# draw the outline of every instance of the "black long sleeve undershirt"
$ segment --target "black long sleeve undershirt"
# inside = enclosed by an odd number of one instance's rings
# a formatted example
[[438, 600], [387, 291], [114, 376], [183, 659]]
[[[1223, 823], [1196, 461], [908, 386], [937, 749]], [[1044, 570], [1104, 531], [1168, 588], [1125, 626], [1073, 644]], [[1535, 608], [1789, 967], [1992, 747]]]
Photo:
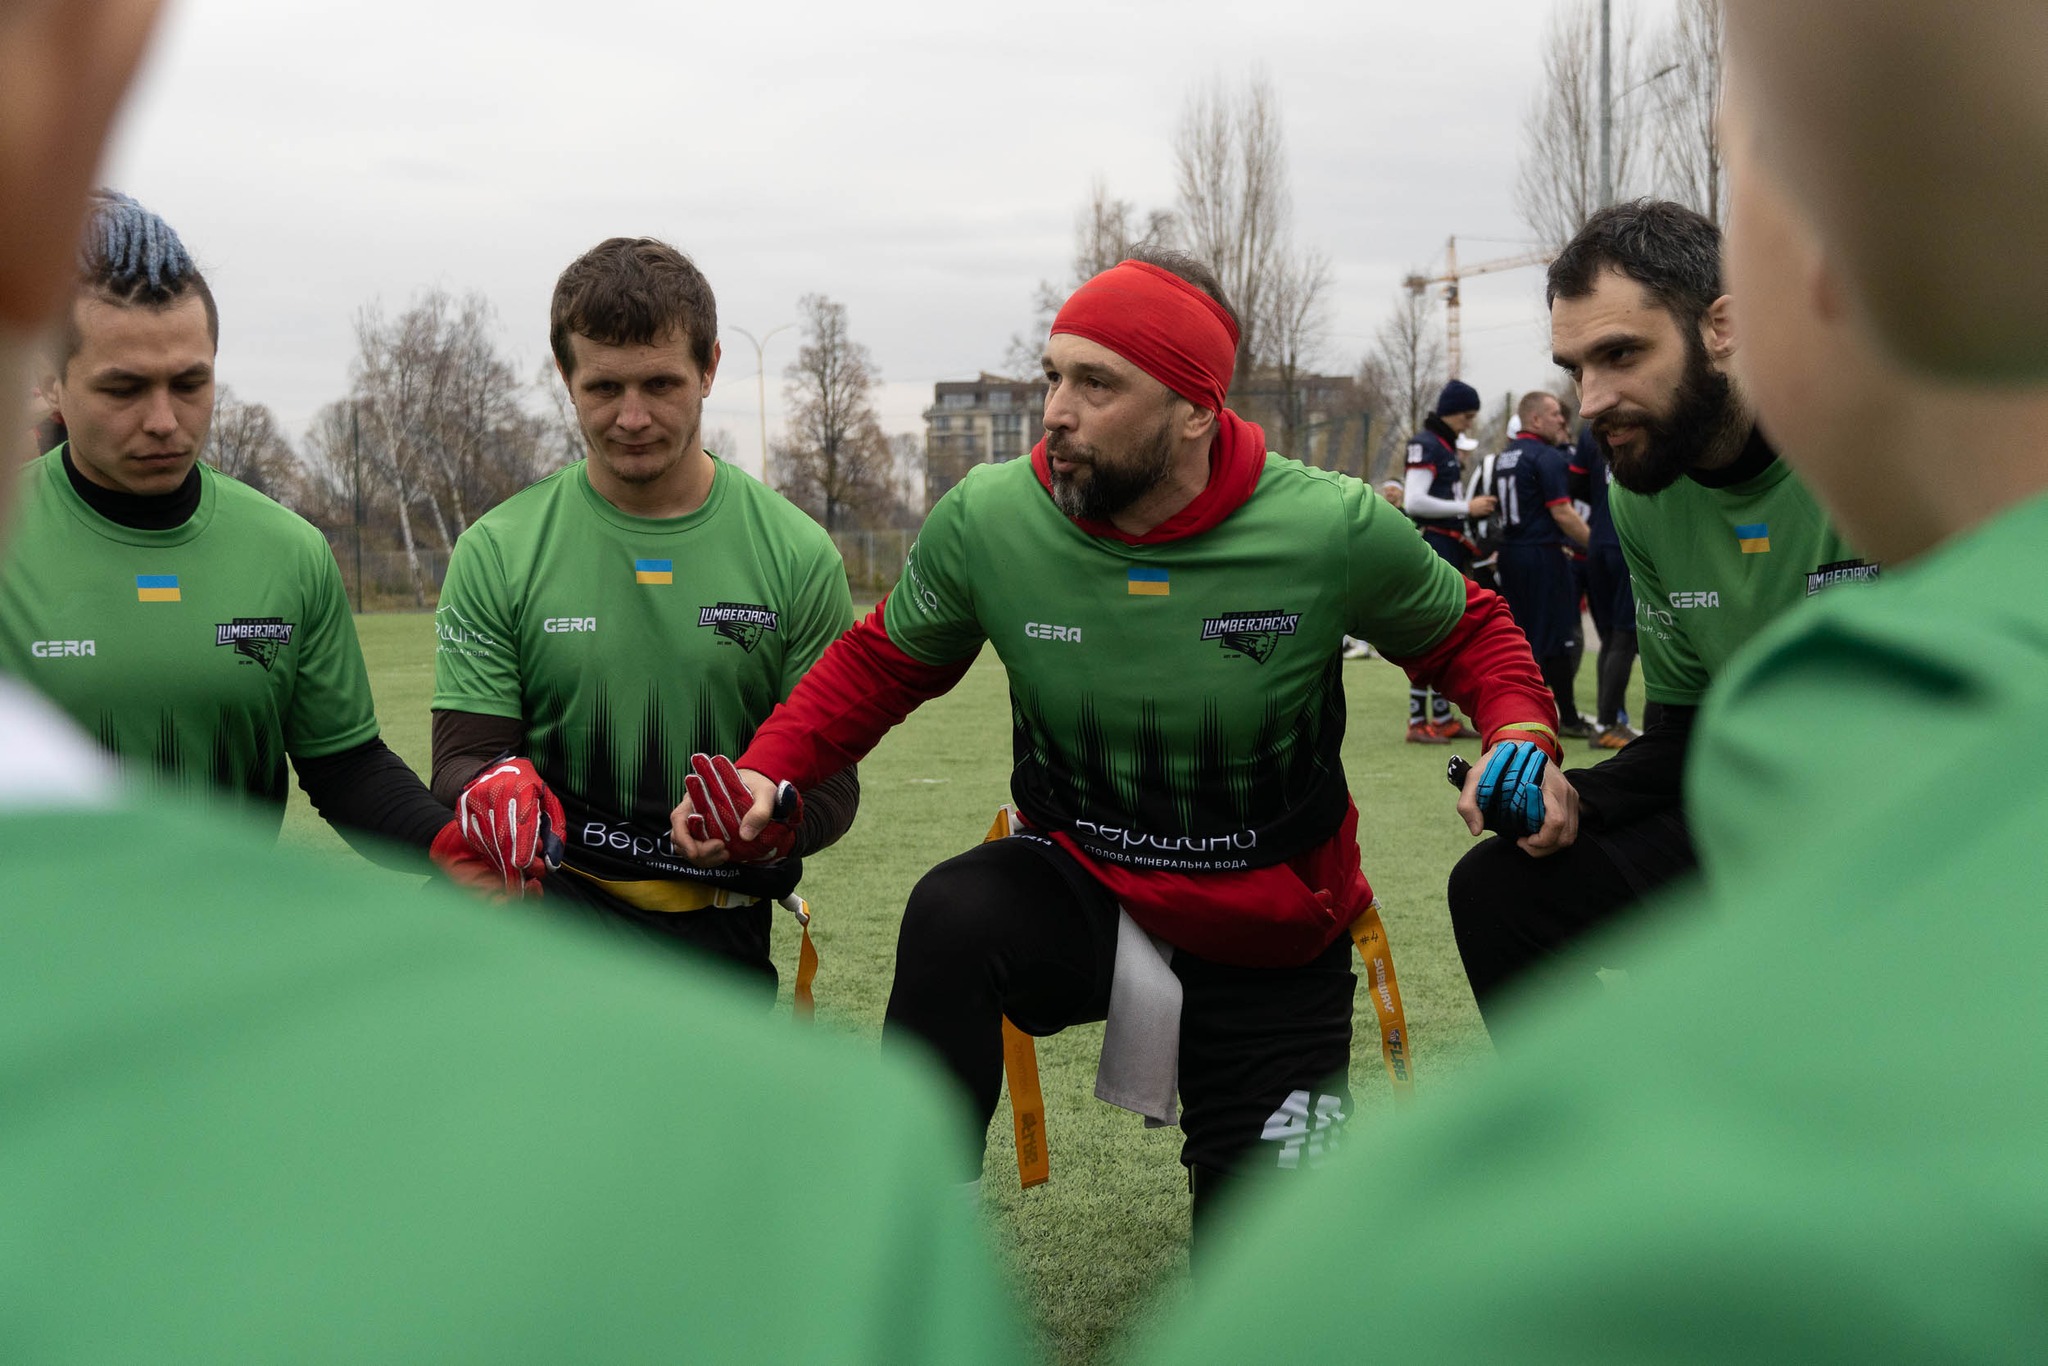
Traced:
[[316, 810], [357, 853], [384, 866], [416, 872], [420, 865], [416, 855], [401, 854], [394, 846], [424, 851], [453, 814], [427, 790], [413, 770], [379, 738], [353, 748], [318, 758], [292, 757], [299, 784]]
[[1586, 768], [1567, 770], [1565, 775], [1579, 793], [1581, 827], [1593, 831], [1627, 824], [1660, 812], [1677, 808], [1682, 804], [1684, 767], [1698, 707], [1664, 704], [1639, 738], [1603, 762]]

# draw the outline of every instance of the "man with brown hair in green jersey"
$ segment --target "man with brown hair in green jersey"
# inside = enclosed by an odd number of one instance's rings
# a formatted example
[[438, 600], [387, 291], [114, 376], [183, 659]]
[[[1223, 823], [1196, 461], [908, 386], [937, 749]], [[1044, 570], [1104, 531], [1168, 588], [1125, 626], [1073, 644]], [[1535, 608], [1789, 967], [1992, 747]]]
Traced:
[[518, 890], [543, 871], [541, 820], [505, 821], [491, 781], [449, 794], [455, 817], [381, 739], [365, 667], [336, 562], [321, 534], [297, 514], [201, 461], [213, 413], [219, 316], [210, 286], [173, 228], [125, 194], [97, 194], [79, 257], [74, 295], [53, 336], [39, 390], [64, 438], [26, 469], [0, 597], [0, 666], [44, 692], [129, 768], [168, 795], [246, 812], [276, 831], [283, 820], [288, 760], [315, 808], [351, 843], [375, 858], [413, 867], [405, 848], [432, 854], [457, 879], [492, 891]]
[[[1357, 846], [1358, 817], [1339, 755], [1346, 722], [1340, 638], [1359, 636], [1467, 709], [1489, 745], [1460, 802], [1476, 832], [1482, 773], [1513, 760], [1538, 814], [1516, 834], [1530, 847], [1555, 847], [1574, 826], [1569, 788], [1556, 775], [1555, 706], [1503, 601], [1432, 552], [1412, 523], [1361, 482], [1268, 454], [1262, 432], [1225, 406], [1238, 327], [1211, 270], [1184, 254], [1144, 252], [1085, 283], [1062, 307], [1045, 346], [1045, 439], [1028, 460], [977, 468], [931, 510], [896, 588], [872, 617], [836, 642], [738, 759], [755, 804], [728, 832], [750, 839], [771, 818], [776, 779], [800, 785], [860, 757], [914, 706], [954, 685], [986, 642], [1010, 675], [1016, 762], [1011, 785], [1023, 832], [941, 862], [909, 894], [883, 1035], [934, 1049], [972, 1102], [972, 1134], [982, 1134], [999, 1097], [1002, 1018], [1036, 1035], [1110, 1017], [1099, 1094], [1163, 1124], [1179, 1121], [1199, 1220], [1238, 1171], [1312, 1166], [1339, 1141], [1346, 1117], [1354, 986], [1348, 938], [1374, 905]], [[675, 820], [684, 847], [726, 848], [691, 836], [703, 813], [694, 795]]]
[[849, 588], [838, 553], [824, 529], [788, 501], [700, 446], [701, 412], [720, 360], [713, 290], [690, 258], [661, 241], [620, 237], [601, 242], [561, 273], [552, 301], [550, 343], [586, 440], [587, 458], [540, 481], [478, 519], [456, 544], [439, 604], [433, 735], [435, 792], [449, 795], [494, 767], [533, 770], [564, 803], [564, 867], [548, 882], [548, 898], [623, 934], [709, 956], [745, 971], [772, 992], [777, 975], [769, 954], [771, 906], [796, 888], [805, 856], [835, 841], [851, 823], [859, 793], [853, 766], [819, 776], [794, 803], [773, 860], [759, 865], [691, 858], [670, 839], [669, 817], [692, 775], [691, 755], [735, 753], [852, 618]]
[[[716, 980], [679, 994], [677, 971], [545, 922], [277, 851], [259, 831], [119, 783], [104, 752], [30, 689], [0, 676], [1, 1095], [0, 1188], [7, 1252], [0, 1266], [6, 1360], [48, 1366], [110, 1363], [707, 1361], [769, 1364], [1022, 1362], [1027, 1344], [963, 1204], [933, 1176], [954, 1160], [949, 1112], [930, 1085], [866, 1047], [768, 1027]], [[156, 12], [147, 0], [0, 0], [0, 394], [23, 394], [33, 333], [64, 309], [93, 162]], [[0, 514], [18, 488], [0, 479]]]

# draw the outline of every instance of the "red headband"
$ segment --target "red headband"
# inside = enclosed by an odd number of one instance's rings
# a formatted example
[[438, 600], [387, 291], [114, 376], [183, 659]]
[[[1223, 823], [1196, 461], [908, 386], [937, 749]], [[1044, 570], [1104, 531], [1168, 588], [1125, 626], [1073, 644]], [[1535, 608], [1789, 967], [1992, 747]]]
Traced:
[[1107, 347], [1190, 402], [1213, 411], [1222, 410], [1234, 368], [1239, 329], [1221, 305], [1195, 285], [1170, 272], [1147, 263], [1126, 260], [1082, 284], [1059, 311], [1050, 333], [1077, 335]]

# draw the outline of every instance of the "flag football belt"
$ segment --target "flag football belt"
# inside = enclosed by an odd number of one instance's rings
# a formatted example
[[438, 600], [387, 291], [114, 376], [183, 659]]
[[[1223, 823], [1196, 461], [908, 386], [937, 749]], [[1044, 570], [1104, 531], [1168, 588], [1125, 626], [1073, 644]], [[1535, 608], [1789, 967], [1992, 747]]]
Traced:
[[[1368, 989], [1380, 1028], [1383, 1060], [1397, 1101], [1413, 1099], [1413, 1072], [1404, 1013], [1389, 943], [1375, 898], [1348, 929], [1365, 967]], [[1049, 1149], [1046, 1136], [1044, 1101], [1033, 1037], [1020, 1029], [1005, 1015], [1001, 1021], [1005, 1081], [1010, 1096], [1020, 1186], [1026, 1190], [1049, 1180]], [[984, 842], [1009, 837], [1015, 828], [1015, 810], [1007, 805], [999, 809]]]
[[[565, 863], [561, 868], [639, 910], [673, 915], [708, 909], [726, 909], [755, 905], [767, 898], [690, 881], [661, 879], [617, 881], [601, 878]], [[814, 982], [820, 961], [809, 931], [813, 914], [806, 899], [793, 893], [778, 899], [777, 903], [792, 914], [800, 928], [799, 964], [794, 986], [793, 1005], [795, 1015], [809, 1019], [814, 1013]]]

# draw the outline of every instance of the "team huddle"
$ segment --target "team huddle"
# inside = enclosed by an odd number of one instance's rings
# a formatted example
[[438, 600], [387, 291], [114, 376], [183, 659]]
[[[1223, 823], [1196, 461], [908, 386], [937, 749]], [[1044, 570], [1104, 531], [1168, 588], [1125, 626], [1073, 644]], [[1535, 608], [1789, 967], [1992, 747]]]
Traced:
[[[2048, 551], [2047, 347], [2025, 301], [1957, 284], [1968, 319], [1897, 286], [1905, 229], [1868, 210], [1898, 145], [1845, 63], [1787, 60], [1820, 37], [1908, 61], [1983, 61], [1990, 21], [1737, 0], [1724, 128], [1734, 190], [1728, 230], [1676, 203], [1636, 200], [1592, 213], [1548, 268], [1549, 343], [1578, 407], [1537, 391], [1476, 489], [1459, 456], [1479, 395], [1451, 380], [1390, 491], [1276, 455], [1227, 401], [1242, 323], [1207, 263], [1144, 247], [1071, 294], [1044, 339], [1044, 437], [1026, 459], [976, 467], [932, 506], [893, 592], [857, 621], [839, 554], [815, 521], [699, 444], [721, 355], [714, 290], [687, 255], [652, 238], [606, 239], [560, 273], [548, 335], [587, 453], [476, 519], [454, 546], [437, 610], [431, 772], [423, 779], [384, 744], [337, 563], [314, 527], [199, 460], [212, 414], [220, 309], [174, 228], [122, 193], [86, 193], [93, 151], [0, 123], [0, 351], [44, 400], [0, 555], [0, 824], [9, 851], [0, 1198], [29, 1249], [0, 1280], [23, 1359], [605, 1359], [1023, 1361], [1034, 1356], [966, 1200], [1018, 1040], [1106, 1020], [1096, 1094], [1183, 1135], [1199, 1287], [1137, 1352], [1153, 1363], [1346, 1354], [1360, 1292], [1388, 1298], [1372, 1347], [1421, 1359], [2037, 1359], [2048, 1343], [2033, 1267], [2047, 1226], [2039, 1002], [2020, 969], [2047, 949], [2029, 855], [2043, 810], [2026, 790], [1984, 801], [1986, 775], [2031, 771], [2048, 636], [2024, 571]], [[1383, 1133], [1352, 1120], [1353, 956], [1385, 948], [1342, 746], [1349, 640], [1407, 673], [1409, 741], [1479, 740], [1454, 802], [1477, 842], [1442, 876], [1459, 956], [1502, 1059], [1465, 1093]], [[913, 710], [957, 685], [986, 646], [1008, 677], [1013, 771], [999, 838], [939, 849], [904, 898], [881, 1049], [771, 1024], [773, 918], [860, 815], [859, 763]], [[0, 0], [0, 78], [59, 69], [70, 127], [102, 130], [147, 34], [148, 5]], [[364, 856], [456, 885], [403, 890], [271, 849], [290, 779]], [[1986, 421], [2013, 434], [1961, 490], [1923, 439]], [[1582, 598], [1601, 634], [1596, 718], [1573, 703]], [[1972, 94], [2039, 134], [2015, 113], [2034, 86], [1988, 65]], [[2000, 192], [1977, 207], [2024, 243], [2043, 215]], [[1629, 717], [1624, 689], [1639, 655], [1647, 712]], [[1571, 737], [1606, 756], [1567, 770]]]

